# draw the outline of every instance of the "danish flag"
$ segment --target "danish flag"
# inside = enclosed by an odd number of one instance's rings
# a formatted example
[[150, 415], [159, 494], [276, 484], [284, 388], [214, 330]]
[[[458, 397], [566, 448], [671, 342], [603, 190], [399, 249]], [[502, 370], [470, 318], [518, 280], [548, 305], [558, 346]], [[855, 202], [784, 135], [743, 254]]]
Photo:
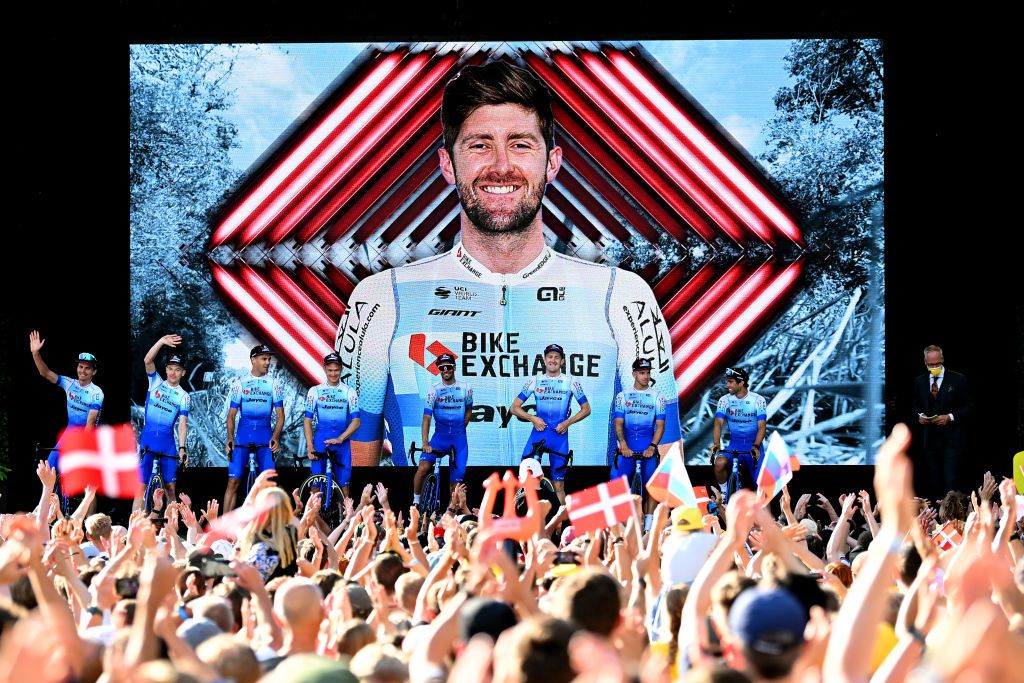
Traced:
[[627, 478], [622, 475], [620, 478], [588, 488], [568, 496], [567, 501], [568, 514], [577, 535], [610, 527], [619, 522], [626, 522], [634, 513], [633, 496]]
[[62, 488], [66, 495], [75, 495], [85, 490], [86, 486], [95, 487], [99, 493], [112, 498], [132, 499], [140, 485], [137, 450], [134, 430], [129, 423], [113, 426], [105, 425], [89, 430], [78, 428], [69, 428], [62, 439], [59, 454], [59, 466]]
[[942, 551], [950, 550], [954, 549], [960, 545], [962, 541], [962, 535], [951, 522], [948, 522], [932, 536], [933, 543]]
[[693, 489], [696, 499], [697, 506], [703, 515], [709, 514], [708, 505], [711, 499], [708, 495], [707, 488], [706, 486], [695, 486]]

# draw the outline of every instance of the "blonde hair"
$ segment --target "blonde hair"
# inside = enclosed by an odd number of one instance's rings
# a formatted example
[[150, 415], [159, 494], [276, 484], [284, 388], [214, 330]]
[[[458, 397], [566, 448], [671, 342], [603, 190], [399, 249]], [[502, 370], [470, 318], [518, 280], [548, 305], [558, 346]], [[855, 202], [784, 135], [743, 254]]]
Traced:
[[293, 515], [293, 509], [291, 499], [288, 493], [279, 487], [270, 487], [257, 494], [256, 505], [261, 506], [269, 498], [274, 498], [274, 504], [266, 513], [247, 525], [239, 539], [239, 552], [241, 556], [246, 555], [255, 543], [264, 542], [277, 551], [280, 559], [279, 567], [287, 567], [294, 563], [296, 558], [296, 546], [295, 536], [289, 529]]

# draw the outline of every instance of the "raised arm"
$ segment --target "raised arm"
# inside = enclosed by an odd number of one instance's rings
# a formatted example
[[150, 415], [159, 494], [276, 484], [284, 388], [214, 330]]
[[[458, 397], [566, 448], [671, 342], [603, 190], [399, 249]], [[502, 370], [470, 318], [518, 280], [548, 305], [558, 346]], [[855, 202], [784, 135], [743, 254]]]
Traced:
[[182, 341], [179, 335], [169, 334], [171, 335], [165, 335], [156, 341], [144, 358], [145, 371], [149, 376], [156, 372], [155, 362], [159, 352], [163, 346], [175, 347]]
[[905, 451], [910, 441], [909, 429], [901, 424], [896, 426], [878, 453], [875, 470], [875, 491], [881, 503], [882, 524], [880, 533], [864, 567], [849, 592], [833, 624], [832, 632], [823, 665], [823, 680], [840, 682], [867, 680], [878, 626], [882, 619], [889, 599], [888, 588], [902, 541], [914, 520], [912, 477], [912, 466]]
[[40, 375], [52, 383], [58, 383], [58, 375], [50, 370], [41, 356], [41, 350], [45, 342], [41, 337], [38, 331], [34, 330], [29, 334], [30, 346], [30, 350], [33, 360]]

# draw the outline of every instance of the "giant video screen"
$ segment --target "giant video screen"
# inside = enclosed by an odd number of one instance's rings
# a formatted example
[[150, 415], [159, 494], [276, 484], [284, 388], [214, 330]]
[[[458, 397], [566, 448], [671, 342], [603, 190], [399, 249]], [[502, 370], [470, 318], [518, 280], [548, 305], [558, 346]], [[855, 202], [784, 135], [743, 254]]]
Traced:
[[[530, 416], [544, 400], [545, 348], [562, 346], [572, 414], [585, 402], [591, 414], [566, 429], [574, 465], [608, 465], [615, 451], [614, 413], [617, 394], [634, 386], [633, 362], [645, 358], [666, 413], [662, 447], [681, 438], [688, 464], [706, 464], [727, 367], [748, 371], [747, 390], [762, 397], [769, 431], [778, 431], [804, 464], [865, 464], [879, 438], [883, 351], [883, 66], [881, 41], [868, 39], [702, 41], [364, 44], [134, 45], [130, 52], [130, 207], [134, 420], [142, 421], [147, 387], [142, 357], [163, 334], [180, 334], [190, 401], [188, 447], [192, 466], [226, 466], [226, 420], [233, 386], [251, 372], [250, 349], [264, 343], [274, 352], [270, 372], [285, 416], [278, 465], [307, 452], [303, 425], [309, 389], [325, 381], [323, 357], [337, 351], [344, 381], [356, 394], [362, 422], [351, 438], [354, 465], [409, 465], [409, 446], [422, 443], [423, 404], [440, 379], [438, 357], [452, 355], [456, 379], [473, 390], [466, 432], [470, 467], [518, 464], [536, 425], [512, 412], [518, 396]], [[464, 68], [503, 61], [524, 70], [550, 94], [551, 126], [521, 104], [472, 109], [447, 139], [440, 115], [447, 86]]]

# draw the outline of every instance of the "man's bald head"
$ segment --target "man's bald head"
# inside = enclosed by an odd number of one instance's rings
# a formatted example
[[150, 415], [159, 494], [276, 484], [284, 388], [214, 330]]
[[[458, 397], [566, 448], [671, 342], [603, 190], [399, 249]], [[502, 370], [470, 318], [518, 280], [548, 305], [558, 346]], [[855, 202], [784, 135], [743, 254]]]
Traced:
[[305, 624], [314, 623], [318, 624], [322, 620], [324, 611], [322, 595], [320, 589], [313, 582], [306, 578], [294, 578], [289, 580], [277, 590], [274, 605], [274, 610], [288, 625], [293, 627]]

